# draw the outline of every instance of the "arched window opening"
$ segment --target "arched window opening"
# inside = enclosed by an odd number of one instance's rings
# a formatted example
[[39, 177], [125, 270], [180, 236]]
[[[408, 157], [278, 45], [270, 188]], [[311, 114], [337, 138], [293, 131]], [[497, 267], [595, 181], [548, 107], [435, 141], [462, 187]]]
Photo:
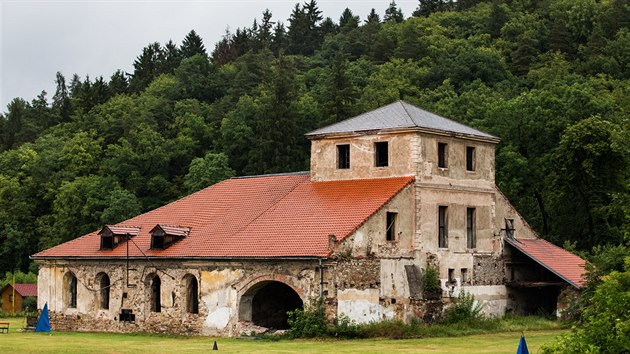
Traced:
[[65, 287], [66, 299], [66, 304], [68, 308], [77, 308], [77, 286], [78, 284], [76, 276], [72, 272], [68, 272], [66, 275]]
[[152, 278], [150, 287], [151, 291], [151, 311], [154, 312], [161, 312], [161, 282], [160, 277], [156, 275]]
[[186, 312], [194, 314], [198, 314], [198, 282], [195, 276], [191, 275], [187, 275], [185, 279], [186, 293]]
[[98, 277], [99, 291], [99, 308], [105, 310], [109, 309], [110, 295], [110, 280], [107, 274], [101, 272]]

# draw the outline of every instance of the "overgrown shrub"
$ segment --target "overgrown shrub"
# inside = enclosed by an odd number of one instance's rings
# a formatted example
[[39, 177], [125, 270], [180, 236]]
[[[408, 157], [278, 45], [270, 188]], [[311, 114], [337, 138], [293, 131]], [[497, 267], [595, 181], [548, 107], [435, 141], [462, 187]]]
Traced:
[[332, 327], [329, 328], [329, 334], [334, 337], [351, 339], [349, 338], [364, 338], [365, 334], [361, 326], [354, 321], [350, 319], [347, 315], [342, 314], [336, 318], [335, 322]]
[[630, 353], [630, 257], [626, 257], [626, 270], [622, 272], [613, 271], [608, 275], [603, 277], [603, 281], [596, 289], [589, 304], [585, 307], [581, 324], [573, 328], [571, 333], [562, 337], [556, 342], [543, 346], [543, 353]]
[[288, 323], [290, 327], [289, 336], [293, 338], [304, 338], [323, 337], [327, 336], [327, 322], [323, 313], [322, 308], [321, 301], [316, 304], [309, 306], [306, 310], [298, 309], [288, 312]]
[[428, 266], [424, 272], [423, 280], [423, 284], [425, 296], [430, 298], [441, 293], [441, 286], [438, 271], [436, 267]]
[[482, 305], [476, 301], [473, 295], [462, 290], [461, 290], [453, 305], [448, 308], [445, 312], [444, 319], [444, 323], [451, 324], [462, 322], [476, 321], [483, 317], [482, 311]]

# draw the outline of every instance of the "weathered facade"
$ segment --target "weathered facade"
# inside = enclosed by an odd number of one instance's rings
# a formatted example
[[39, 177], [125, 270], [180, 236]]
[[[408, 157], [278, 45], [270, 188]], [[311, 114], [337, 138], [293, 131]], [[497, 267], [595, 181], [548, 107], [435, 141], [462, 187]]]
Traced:
[[[538, 238], [495, 186], [494, 146], [499, 139], [399, 101], [383, 108], [307, 134], [312, 143], [310, 174], [293, 174], [228, 180], [166, 206], [35, 255], [34, 259], [39, 263], [39, 307], [48, 302], [53, 327], [64, 330], [141, 331], [189, 334], [238, 335], [252, 324], [263, 327], [286, 328], [286, 312], [322, 300], [329, 319], [342, 315], [361, 323], [386, 319], [410, 320], [415, 317], [429, 322], [440, 316], [442, 307], [462, 290], [473, 294], [488, 315], [501, 315], [508, 311], [530, 313], [541, 308], [552, 311], [560, 289], [568, 285], [580, 288], [583, 260]], [[424, 275], [428, 271], [438, 272], [441, 294], [425, 292]], [[538, 255], [537, 249], [557, 252], [567, 257], [564, 269]], [[548, 299], [539, 303], [531, 302], [530, 295], [538, 291]]]

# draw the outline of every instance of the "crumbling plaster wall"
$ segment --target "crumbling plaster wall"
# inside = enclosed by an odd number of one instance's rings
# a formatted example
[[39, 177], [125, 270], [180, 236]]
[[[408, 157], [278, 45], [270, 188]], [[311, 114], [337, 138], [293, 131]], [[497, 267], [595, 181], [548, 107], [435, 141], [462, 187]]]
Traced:
[[[393, 177], [400, 176], [410, 176], [416, 174], [412, 156], [416, 153], [418, 144], [418, 135], [408, 133], [396, 133], [344, 135], [322, 139], [311, 140], [311, 180], [317, 181], [359, 179]], [[375, 167], [375, 142], [388, 142], [388, 157], [389, 167]], [[337, 145], [350, 144], [350, 169], [337, 169]]]
[[[388, 319], [409, 320], [414, 312], [410, 299], [409, 289], [404, 266], [414, 264], [415, 206], [415, 185], [410, 185], [405, 188], [368, 220], [355, 232], [337, 246], [332, 256], [336, 261], [332, 267], [335, 270], [330, 272], [334, 286], [328, 294], [330, 298], [329, 303], [335, 298], [337, 307], [334, 312], [338, 315], [344, 315], [359, 323], [364, 323]], [[391, 241], [386, 240], [386, 212], [397, 212], [395, 240]]]
[[[125, 281], [126, 265], [125, 261], [41, 261], [38, 282], [38, 307], [42, 308], [46, 302], [49, 306], [53, 330], [132, 332], [140, 331], [175, 334], [234, 335], [239, 319], [239, 308], [241, 297], [254, 285], [264, 281], [277, 281], [285, 283], [295, 290], [306, 305], [319, 297], [318, 263], [314, 260], [294, 261], [263, 261], [231, 262], [209, 261], [156, 261], [132, 260], [130, 264], [129, 287]], [[199, 314], [187, 313], [185, 305], [186, 291], [184, 276], [193, 274], [199, 282]], [[96, 281], [97, 275], [102, 272], [109, 274], [111, 285], [109, 309], [103, 310], [99, 308], [99, 285]], [[151, 274], [159, 274], [161, 281], [161, 312], [152, 312], [150, 308], [150, 278]], [[70, 270], [78, 279], [76, 308], [68, 308], [67, 291], [64, 287], [64, 277]], [[131, 309], [137, 318], [134, 323], [117, 321], [122, 309]]]

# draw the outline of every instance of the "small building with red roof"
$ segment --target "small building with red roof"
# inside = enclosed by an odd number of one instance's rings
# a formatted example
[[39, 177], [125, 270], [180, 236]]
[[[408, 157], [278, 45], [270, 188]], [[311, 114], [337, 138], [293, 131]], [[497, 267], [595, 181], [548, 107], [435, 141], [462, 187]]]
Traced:
[[[442, 311], [426, 304], [438, 298], [446, 305], [461, 289], [474, 295], [488, 315], [501, 315], [508, 311], [527, 313], [543, 310], [554, 312], [559, 293], [566, 288], [579, 289], [583, 283], [583, 260], [538, 237], [497, 188], [494, 181], [494, 148], [499, 139], [493, 136], [401, 101], [306, 134], [311, 143], [311, 171], [305, 172], [231, 178], [166, 205], [35, 254], [31, 257], [39, 264], [39, 308], [48, 303], [53, 328], [60, 330], [113, 331], [120, 332], [143, 331], [187, 334], [238, 335], [254, 326], [287, 329], [287, 312], [322, 301], [328, 319], [343, 315], [360, 323], [390, 319], [433, 321]], [[430, 270], [438, 273], [440, 293], [425, 292], [424, 275]]]
[[[13, 313], [22, 312], [24, 310], [24, 299], [31, 297], [37, 297], [37, 284], [23, 284], [17, 283], [15, 284], [6, 284], [0, 291], [0, 297], [2, 300], [2, 311], [6, 313]], [[29, 310], [35, 310], [33, 308]]]

